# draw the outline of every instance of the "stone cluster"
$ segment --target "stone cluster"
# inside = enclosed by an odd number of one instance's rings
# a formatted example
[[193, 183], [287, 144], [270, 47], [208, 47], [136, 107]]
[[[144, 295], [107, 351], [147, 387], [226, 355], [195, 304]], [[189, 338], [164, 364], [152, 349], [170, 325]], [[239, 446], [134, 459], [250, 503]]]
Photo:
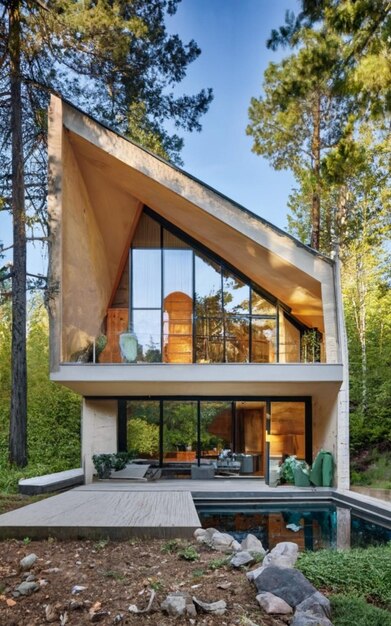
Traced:
[[262, 559], [261, 565], [247, 572], [247, 577], [255, 586], [257, 590], [256, 600], [267, 614], [292, 616], [289, 626], [332, 626], [331, 617], [331, 607], [328, 599], [316, 589], [300, 571], [295, 568], [298, 555], [298, 545], [292, 542], [280, 542], [271, 551], [267, 553], [258, 539], [253, 535], [249, 534], [240, 545], [231, 535], [210, 528], [208, 529], [197, 529], [194, 534], [197, 541], [206, 544], [211, 548], [224, 553], [233, 553], [230, 562], [233, 567], [248, 566]]

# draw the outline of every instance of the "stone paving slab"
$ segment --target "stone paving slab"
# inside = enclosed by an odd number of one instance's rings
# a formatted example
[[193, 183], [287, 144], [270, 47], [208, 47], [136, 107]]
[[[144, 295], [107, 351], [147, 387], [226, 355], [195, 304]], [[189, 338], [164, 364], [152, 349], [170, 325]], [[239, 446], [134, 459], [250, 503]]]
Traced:
[[182, 537], [190, 538], [200, 523], [190, 492], [165, 491], [160, 493], [137, 491], [114, 491], [110, 489], [99, 491], [86, 491], [75, 489], [13, 511], [0, 515], [0, 538], [45, 538], [50, 536], [58, 538], [86, 538], [95, 539], [106, 537], [113, 539], [127, 539], [133, 537], [164, 538]]

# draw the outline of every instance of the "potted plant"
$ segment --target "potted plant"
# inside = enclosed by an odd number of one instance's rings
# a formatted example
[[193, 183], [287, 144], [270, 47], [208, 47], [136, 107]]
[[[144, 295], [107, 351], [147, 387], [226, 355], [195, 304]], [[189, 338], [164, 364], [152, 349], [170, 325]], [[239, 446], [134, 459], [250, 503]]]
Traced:
[[100, 454], [98, 455], [93, 455], [92, 460], [98, 476], [98, 478], [102, 479], [106, 479], [110, 478], [111, 472], [113, 468], [113, 454]]

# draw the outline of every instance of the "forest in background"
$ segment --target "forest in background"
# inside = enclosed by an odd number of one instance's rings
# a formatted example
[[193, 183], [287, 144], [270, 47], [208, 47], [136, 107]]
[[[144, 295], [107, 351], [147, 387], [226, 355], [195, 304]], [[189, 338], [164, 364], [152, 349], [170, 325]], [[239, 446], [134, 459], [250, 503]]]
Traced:
[[[185, 77], [186, 67], [201, 53], [194, 41], [184, 45], [177, 36], [167, 36], [164, 18], [174, 12], [179, 0], [156, 0], [154, 13], [147, 10], [145, 0], [119, 1], [117, 14], [108, 4], [78, 5], [69, 0], [36, 3], [25, 0], [8, 0], [4, 5], [0, 31], [1, 86], [0, 107], [1, 167], [0, 210], [12, 212], [15, 226], [14, 265], [0, 267], [0, 483], [5, 487], [16, 484], [14, 478], [76, 466], [80, 463], [80, 400], [74, 394], [48, 381], [48, 323], [43, 298], [35, 295], [26, 301], [26, 291], [40, 288], [50, 296], [50, 277], [28, 275], [25, 268], [27, 238], [46, 243], [50, 237], [46, 217], [46, 183], [40, 173], [46, 170], [46, 109], [49, 91], [54, 90], [89, 110], [95, 117], [175, 162], [180, 162], [181, 138], [167, 134], [163, 123], [171, 118], [176, 128], [200, 130], [199, 118], [205, 113], [212, 98], [211, 90], [177, 99], [165, 90]], [[271, 33], [268, 48], [288, 51], [280, 63], [271, 63], [265, 72], [262, 95], [251, 100], [247, 133], [253, 137], [253, 151], [268, 159], [275, 169], [290, 169], [297, 182], [289, 200], [289, 231], [319, 251], [341, 258], [343, 295], [350, 356], [350, 418], [354, 481], [366, 481], [371, 475], [367, 467], [382, 464], [381, 475], [387, 477], [391, 432], [391, 311], [390, 208], [391, 6], [381, 0], [301, 0], [299, 14], [287, 13], [285, 24]], [[26, 463], [24, 429], [28, 425], [29, 464], [23, 471], [9, 468], [9, 423], [16, 438], [10, 459], [20, 466]], [[22, 404], [25, 375], [28, 387], [26, 416]], [[117, 46], [105, 35], [115, 32]], [[17, 367], [10, 366], [12, 350]], [[27, 306], [27, 325], [23, 317]]]

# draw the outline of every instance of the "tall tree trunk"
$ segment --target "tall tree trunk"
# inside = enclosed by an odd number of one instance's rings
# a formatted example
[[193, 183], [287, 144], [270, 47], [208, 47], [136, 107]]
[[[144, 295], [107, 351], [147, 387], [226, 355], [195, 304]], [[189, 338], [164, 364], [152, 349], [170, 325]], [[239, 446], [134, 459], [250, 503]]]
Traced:
[[9, 8], [9, 39], [11, 96], [12, 176], [13, 251], [12, 304], [12, 346], [11, 361], [12, 381], [9, 450], [10, 462], [21, 467], [27, 465], [27, 375], [26, 352], [26, 235], [24, 189], [24, 166], [22, 126], [21, 76], [20, 69], [21, 43], [20, 0], [11, 0]]
[[319, 250], [320, 244], [320, 194], [321, 190], [320, 179], [320, 156], [321, 148], [320, 135], [321, 113], [321, 98], [320, 94], [316, 94], [313, 106], [313, 127], [311, 147], [313, 163], [314, 186], [312, 196], [311, 221], [312, 225], [311, 240], [311, 247], [316, 250]]

